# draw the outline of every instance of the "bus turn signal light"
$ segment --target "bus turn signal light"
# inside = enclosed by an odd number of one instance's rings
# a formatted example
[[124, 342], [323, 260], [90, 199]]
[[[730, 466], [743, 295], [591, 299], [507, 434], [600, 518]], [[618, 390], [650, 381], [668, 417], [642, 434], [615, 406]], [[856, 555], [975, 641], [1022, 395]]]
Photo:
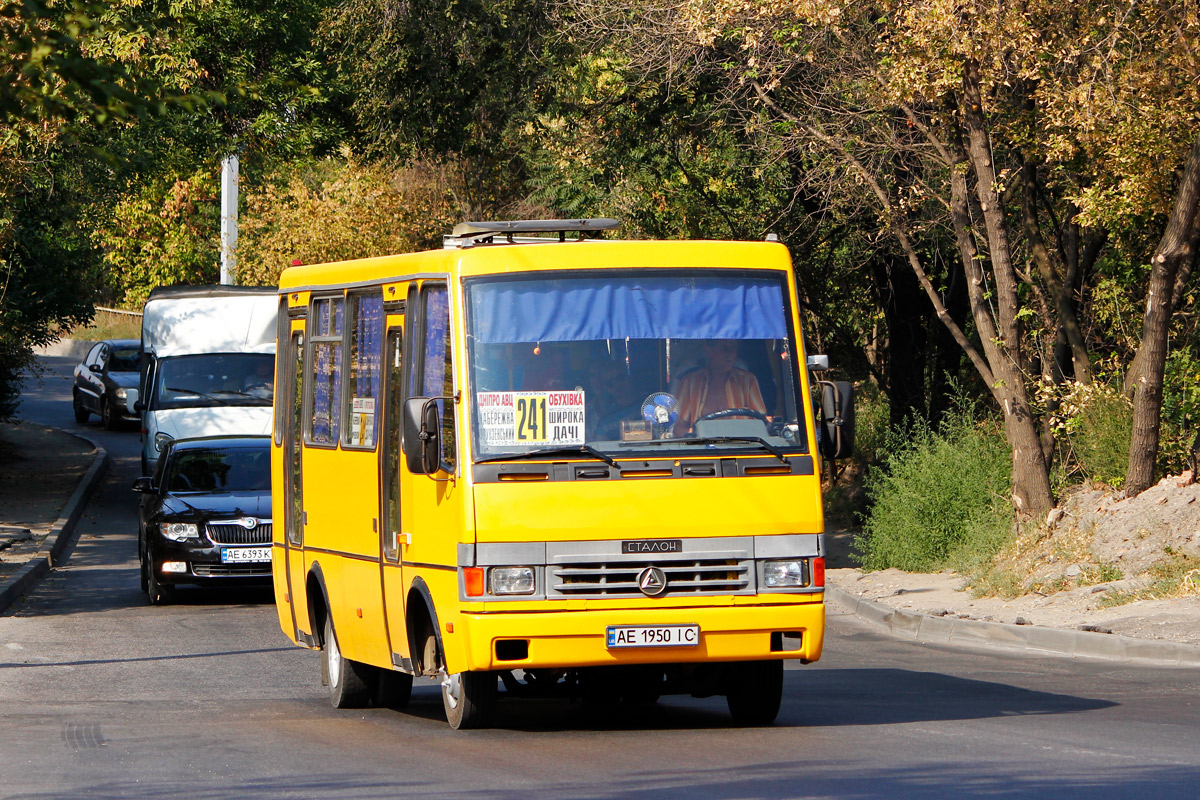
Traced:
[[814, 587], [825, 587], [825, 557], [817, 557], [812, 559], [811, 567], [812, 577], [812, 581], [811, 585]]
[[465, 594], [469, 597], [481, 597], [484, 593], [484, 572], [483, 568], [475, 567], [463, 567]]

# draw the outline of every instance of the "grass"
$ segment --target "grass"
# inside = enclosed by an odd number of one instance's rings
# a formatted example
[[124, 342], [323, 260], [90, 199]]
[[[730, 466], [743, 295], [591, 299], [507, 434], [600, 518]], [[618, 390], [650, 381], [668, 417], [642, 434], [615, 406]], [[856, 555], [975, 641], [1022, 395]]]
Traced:
[[1172, 559], [1155, 564], [1149, 571], [1151, 583], [1139, 589], [1106, 594], [1101, 601], [1102, 607], [1112, 607], [1142, 600], [1173, 599], [1200, 596], [1200, 556], [1184, 556], [1176, 554]]
[[63, 338], [86, 341], [95, 341], [107, 339], [141, 339], [141, 316], [133, 316], [97, 310], [91, 325], [74, 329], [63, 334]]
[[[1067, 523], [1055, 531], [1040, 525], [1027, 525], [1006, 543], [998, 548], [993, 558], [961, 570], [967, 577], [967, 582], [975, 597], [996, 596], [1010, 599], [1029, 593], [1047, 595], [1075, 588], [1118, 580], [1123, 577], [1119, 569], [1112, 564], [1097, 562], [1091, 548], [1093, 531]], [[1064, 568], [1073, 565], [1078, 568], [1075, 574], [1067, 575]]]

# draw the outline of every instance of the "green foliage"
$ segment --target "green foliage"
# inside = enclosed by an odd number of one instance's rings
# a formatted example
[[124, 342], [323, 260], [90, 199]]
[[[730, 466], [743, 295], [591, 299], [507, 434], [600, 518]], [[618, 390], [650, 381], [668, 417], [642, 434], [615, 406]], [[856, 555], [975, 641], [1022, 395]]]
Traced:
[[217, 178], [210, 169], [184, 176], [165, 175], [118, 202], [113, 209], [111, 220], [94, 232], [97, 244], [103, 248], [110, 291], [127, 307], [140, 307], [153, 288], [162, 285], [215, 283], [219, 276], [219, 239], [214, 235], [219, 229], [219, 204]]
[[384, 162], [365, 164], [337, 157], [296, 166], [282, 167], [246, 195], [247, 212], [239, 243], [239, 283], [267, 285], [278, 283], [279, 273], [295, 259], [307, 264], [400, 253], [439, 247], [441, 235], [450, 229], [461, 213], [452, 190], [452, 178], [447, 169], [427, 167], [397, 167]]
[[1190, 342], [1185, 338], [1182, 343], [1186, 346], [1174, 350], [1168, 356], [1165, 369], [1159, 461], [1160, 470], [1167, 474], [1175, 474], [1191, 468], [1191, 447], [1200, 431], [1200, 355], [1196, 348], [1194, 331]]
[[1127, 468], [1132, 430], [1132, 405], [1129, 399], [1115, 388], [1101, 383], [1088, 385], [1076, 385], [1064, 401], [1061, 411], [1063, 421], [1060, 427], [1069, 450], [1066, 461], [1077, 464], [1087, 478], [1118, 488], [1124, 481]]
[[1106, 593], [1101, 600], [1101, 607], [1113, 607], [1141, 600], [1168, 599], [1200, 596], [1200, 556], [1187, 556], [1175, 553], [1168, 548], [1168, 559], [1155, 563], [1150, 569], [1151, 583], [1139, 589]]
[[872, 470], [867, 481], [872, 504], [855, 545], [867, 570], [893, 567], [909, 571], [934, 571], [959, 563], [978, 563], [993, 554], [1005, 540], [1007, 528], [1004, 522], [1011, 467], [1005, 440], [995, 430], [974, 421], [972, 415], [961, 410], [948, 416], [937, 431], [918, 422], [891, 435], [882, 467]]

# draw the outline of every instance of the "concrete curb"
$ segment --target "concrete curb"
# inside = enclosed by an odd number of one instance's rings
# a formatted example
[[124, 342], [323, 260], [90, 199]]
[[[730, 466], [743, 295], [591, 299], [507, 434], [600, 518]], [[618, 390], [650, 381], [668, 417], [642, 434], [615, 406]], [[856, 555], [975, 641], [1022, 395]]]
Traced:
[[92, 439], [67, 431], [54, 428], [91, 444], [95, 450], [93, 461], [63, 508], [61, 516], [54, 522], [42, 548], [45, 555], [40, 555], [28, 563], [0, 587], [0, 613], [6, 611], [17, 599], [33, 590], [44, 577], [48, 575], [53, 567], [64, 562], [63, 552], [74, 539], [75, 528], [85, 506], [101, 480], [108, 463], [108, 452]]
[[827, 584], [825, 597], [868, 623], [885, 629], [895, 636], [920, 641], [996, 647], [1106, 659], [1143, 662], [1166, 666], [1200, 667], [1200, 646], [1092, 632], [931, 616], [895, 609]]
[[37, 356], [61, 357], [71, 357], [81, 359], [89, 352], [95, 341], [61, 339], [51, 344], [33, 349]]

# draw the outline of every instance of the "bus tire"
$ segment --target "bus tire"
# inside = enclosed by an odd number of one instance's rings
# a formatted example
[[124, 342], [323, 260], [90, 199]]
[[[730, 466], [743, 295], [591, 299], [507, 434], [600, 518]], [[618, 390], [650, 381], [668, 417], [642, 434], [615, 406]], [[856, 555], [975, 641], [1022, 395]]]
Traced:
[[324, 669], [328, 676], [328, 684], [331, 703], [335, 708], [363, 708], [368, 705], [372, 694], [372, 688], [370, 678], [371, 667], [343, 657], [335, 633], [331, 614], [326, 614], [323, 649]]
[[399, 709], [407, 707], [410, 701], [413, 682], [413, 676], [409, 674], [392, 670], [384, 670], [380, 669], [378, 674], [375, 688], [374, 699], [375, 705], [382, 708]]
[[448, 673], [435, 636], [431, 635], [425, 640], [425, 663], [437, 663], [437, 676], [441, 683], [444, 710], [448, 722], [454, 730], [485, 728], [490, 726], [498, 693], [496, 672], [474, 672]]
[[730, 713], [736, 724], [743, 725], [770, 725], [776, 718], [781, 706], [783, 683], [783, 660], [772, 660], [743, 662], [732, 666], [726, 698]]

